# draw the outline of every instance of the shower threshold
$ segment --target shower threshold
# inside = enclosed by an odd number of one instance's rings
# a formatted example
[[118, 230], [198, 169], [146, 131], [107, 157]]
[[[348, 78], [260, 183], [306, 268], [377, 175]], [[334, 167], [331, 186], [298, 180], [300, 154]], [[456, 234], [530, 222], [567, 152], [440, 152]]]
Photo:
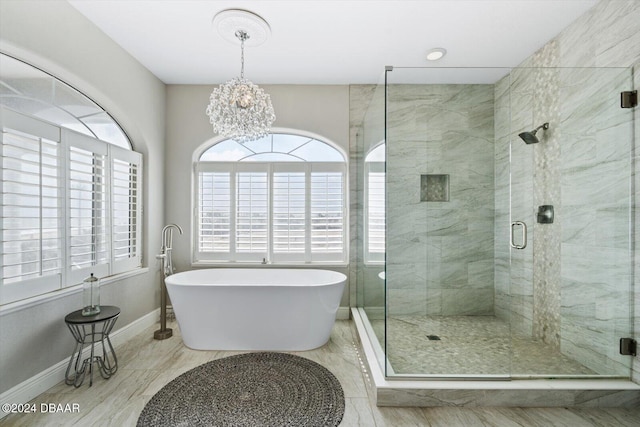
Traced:
[[484, 407], [497, 406], [524, 407], [638, 407], [640, 403], [640, 386], [626, 379], [516, 379], [512, 377], [496, 376], [488, 376], [481, 379], [453, 376], [449, 379], [415, 378], [387, 378], [381, 368], [380, 353], [373, 348], [379, 345], [375, 339], [370, 339], [371, 329], [367, 333], [366, 320], [358, 308], [352, 308], [352, 317], [357, 330], [361, 366], [367, 383], [377, 406], [413, 406], [417, 407], [452, 406]]

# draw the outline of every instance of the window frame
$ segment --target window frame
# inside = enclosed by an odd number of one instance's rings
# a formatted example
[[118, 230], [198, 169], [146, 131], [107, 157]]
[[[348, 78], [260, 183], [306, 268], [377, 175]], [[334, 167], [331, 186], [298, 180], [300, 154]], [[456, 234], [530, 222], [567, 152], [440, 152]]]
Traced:
[[[2, 134], [22, 134], [34, 139], [46, 139], [57, 143], [57, 155], [58, 187], [60, 191], [57, 221], [60, 243], [60, 270], [54, 273], [5, 283], [4, 275], [0, 277], [0, 306], [39, 297], [52, 292], [64, 290], [79, 285], [83, 279], [91, 273], [100, 278], [108, 278], [117, 274], [133, 272], [142, 268], [143, 243], [142, 238], [142, 196], [143, 158], [141, 154], [34, 117], [23, 114], [4, 107], [0, 107]], [[105, 212], [104, 216], [106, 243], [106, 262], [82, 268], [74, 268], [71, 264], [71, 211], [70, 170], [71, 162], [70, 155], [72, 147], [104, 155], [104, 182], [100, 184], [104, 193]], [[131, 241], [136, 241], [133, 246], [129, 245], [132, 255], [115, 260], [113, 227], [114, 221], [114, 193], [113, 170], [115, 161], [125, 162], [135, 166], [135, 192], [130, 194], [129, 202], [135, 201], [135, 209], [127, 211], [131, 214], [130, 223], [135, 223], [129, 234]], [[0, 260], [5, 256], [0, 238]], [[0, 182], [0, 188], [4, 196], [4, 175]], [[4, 211], [4, 200], [0, 205], [0, 212]], [[0, 161], [0, 173], [4, 170]], [[4, 227], [0, 231], [1, 238]]]
[[[226, 141], [226, 138], [216, 138], [207, 142], [194, 152], [193, 160], [192, 193], [191, 262], [193, 266], [241, 264], [250, 265], [264, 265], [263, 260], [272, 265], [281, 266], [309, 265], [340, 266], [348, 266], [349, 250], [349, 225], [348, 158], [342, 149], [326, 139], [317, 135], [290, 129], [273, 129], [271, 133], [300, 136], [317, 140], [336, 150], [342, 157], [342, 161], [315, 162], [311, 161], [244, 161], [240, 160], [230, 161], [209, 161], [200, 159], [207, 150], [219, 143]], [[228, 253], [220, 252], [202, 252], [199, 247], [200, 239], [200, 172], [226, 172], [233, 174], [239, 172], [265, 171], [267, 175], [268, 218], [267, 223], [267, 248], [266, 252], [234, 257], [233, 242]], [[305, 254], [274, 252], [273, 195], [274, 197], [273, 178], [275, 173], [298, 173], [304, 171], [306, 188], [305, 205]], [[342, 250], [339, 257], [334, 256], [337, 252], [323, 254], [310, 252], [311, 237], [310, 200], [311, 173], [322, 173], [324, 172], [337, 172], [341, 174], [342, 208]], [[232, 217], [236, 215], [235, 207], [237, 190], [232, 176], [230, 187], [231, 204], [230, 213]], [[234, 240], [236, 231], [233, 223], [230, 228], [230, 239]]]

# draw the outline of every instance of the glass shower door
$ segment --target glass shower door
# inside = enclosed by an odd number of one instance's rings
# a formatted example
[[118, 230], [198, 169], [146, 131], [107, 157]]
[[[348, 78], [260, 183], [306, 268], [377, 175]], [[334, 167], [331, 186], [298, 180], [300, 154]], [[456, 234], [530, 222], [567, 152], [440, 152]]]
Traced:
[[[511, 221], [516, 247], [522, 242], [521, 225], [517, 221], [527, 224], [527, 247], [510, 249], [510, 303], [508, 307], [512, 330], [513, 364], [511, 369], [513, 377], [629, 377], [631, 357], [618, 354], [619, 338], [631, 336], [632, 242], [630, 221], [633, 203], [632, 185], [633, 112], [620, 107], [620, 93], [633, 88], [631, 69], [579, 68], [521, 68], [512, 70], [510, 83], [511, 109], [510, 144], [511, 170]], [[546, 123], [549, 129], [540, 128], [535, 135], [538, 142], [529, 138], [533, 131]]]

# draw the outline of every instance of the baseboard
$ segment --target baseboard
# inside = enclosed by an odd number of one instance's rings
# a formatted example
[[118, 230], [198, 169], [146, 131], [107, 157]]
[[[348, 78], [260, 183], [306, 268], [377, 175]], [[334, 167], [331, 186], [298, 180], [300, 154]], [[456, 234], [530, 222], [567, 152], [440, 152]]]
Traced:
[[385, 318], [385, 308], [383, 307], [365, 307], [364, 310], [369, 320], [380, 320]]
[[350, 318], [350, 308], [348, 307], [339, 307], [337, 311], [336, 318], [336, 320], [349, 320]]
[[120, 329], [110, 334], [110, 339], [115, 348], [125, 343], [141, 332], [159, 322], [160, 316], [160, 309], [158, 308], [132, 322]]
[[[28, 402], [64, 380], [67, 366], [69, 362], [69, 357], [61, 361], [1, 394], [0, 395], [0, 403], [24, 403]], [[159, 309], [156, 309], [123, 327], [111, 333], [110, 338], [113, 345], [116, 349], [136, 335], [158, 322], [159, 316]], [[7, 415], [7, 413], [0, 411], [0, 419]]]

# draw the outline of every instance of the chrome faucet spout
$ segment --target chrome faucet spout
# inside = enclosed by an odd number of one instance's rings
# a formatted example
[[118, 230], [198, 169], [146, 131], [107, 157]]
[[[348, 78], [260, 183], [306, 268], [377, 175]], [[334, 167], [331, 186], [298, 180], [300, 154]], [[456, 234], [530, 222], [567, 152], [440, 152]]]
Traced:
[[162, 244], [161, 251], [166, 251], [166, 249], [171, 249], [172, 247], [173, 228], [177, 229], [182, 236], [183, 230], [179, 225], [175, 224], [168, 224], [163, 228], [162, 233]]
[[162, 238], [161, 251], [159, 259], [163, 258], [163, 264], [162, 271], [165, 277], [174, 273], [171, 254], [172, 250], [173, 230], [174, 228], [178, 230], [180, 234], [183, 234], [183, 229], [179, 225], [175, 224], [168, 224], [163, 228], [162, 233]]

